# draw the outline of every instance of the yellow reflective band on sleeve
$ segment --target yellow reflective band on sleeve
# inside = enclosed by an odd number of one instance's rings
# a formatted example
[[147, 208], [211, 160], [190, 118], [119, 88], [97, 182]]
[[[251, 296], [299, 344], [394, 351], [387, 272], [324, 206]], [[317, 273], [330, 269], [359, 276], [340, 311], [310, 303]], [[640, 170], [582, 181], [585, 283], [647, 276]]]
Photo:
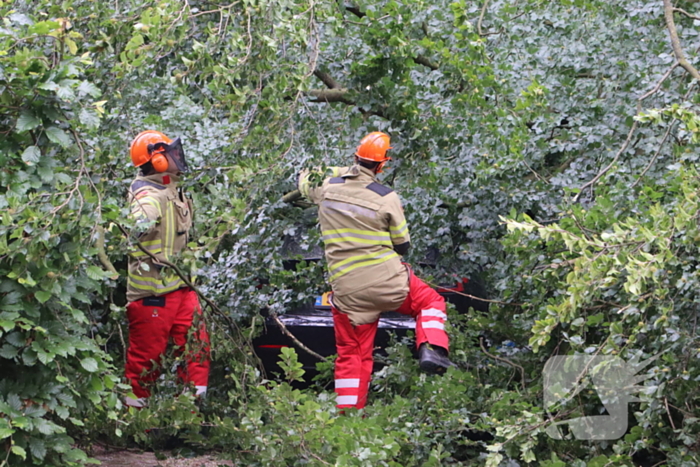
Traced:
[[390, 226], [391, 238], [399, 238], [403, 236], [404, 236], [408, 229], [407, 223], [405, 219], [402, 223], [397, 226]]
[[154, 207], [157, 211], [159, 216], [162, 216], [162, 213], [160, 203], [157, 199], [149, 196], [144, 197], [135, 199], [132, 203], [132, 206], [137, 206], [141, 207], [144, 205], [148, 205]]

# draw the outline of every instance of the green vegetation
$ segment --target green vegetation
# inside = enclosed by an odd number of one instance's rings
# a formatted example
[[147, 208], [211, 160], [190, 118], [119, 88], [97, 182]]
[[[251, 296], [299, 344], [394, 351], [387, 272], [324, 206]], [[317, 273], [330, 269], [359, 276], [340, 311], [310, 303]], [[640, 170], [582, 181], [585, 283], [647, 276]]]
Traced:
[[[524, 465], [593, 467], [635, 465], [700, 465], [700, 394], [698, 170], [700, 122], [697, 93], [700, 10], [692, 0], [431, 1], [197, 0], [0, 0], [0, 466], [71, 466], [86, 463], [91, 442], [160, 447], [173, 435], [199, 449], [217, 451], [243, 465], [276, 466], [301, 465], [380, 466], [498, 465], [512, 459]], [[281, 202], [300, 168], [347, 164], [360, 137], [373, 129], [391, 133], [395, 159], [385, 178], [403, 197], [414, 245], [408, 261], [417, 264], [431, 247], [441, 250], [437, 267], [419, 272], [434, 283], [453, 276], [482, 278], [494, 302], [488, 315], [452, 316], [453, 358], [463, 368], [438, 379], [421, 375], [405, 344], [391, 346], [386, 366], [375, 378], [366, 413], [338, 417], [333, 408], [331, 363], [321, 363], [322, 375], [310, 389], [296, 390], [290, 384], [304, 377], [293, 352], [284, 353], [282, 383], [264, 381], [248, 343], [261, 328], [261, 308], [281, 314], [325, 289], [323, 264], [304, 264], [293, 272], [282, 268], [283, 235], [299, 231], [309, 249], [320, 242], [316, 229], [307, 230], [309, 213]], [[211, 304], [204, 307], [212, 334], [213, 367], [208, 400], [198, 403], [165, 380], [149, 409], [128, 412], [120, 402], [130, 389], [123, 384], [125, 255], [127, 251], [125, 193], [134, 172], [128, 161], [128, 142], [146, 127], [181, 136], [194, 171], [185, 181], [197, 204], [195, 242], [177, 267], [192, 273]], [[544, 411], [542, 369], [549, 356], [576, 352], [644, 359], [661, 354], [644, 372], [650, 377], [630, 411], [630, 429], [622, 439], [606, 442], [550, 439], [544, 431], [551, 422], [597, 412], [600, 400], [585, 391], [552, 421]], [[506, 356], [495, 347], [506, 339], [527, 350]], [[481, 332], [496, 344], [485, 352], [478, 344]]]

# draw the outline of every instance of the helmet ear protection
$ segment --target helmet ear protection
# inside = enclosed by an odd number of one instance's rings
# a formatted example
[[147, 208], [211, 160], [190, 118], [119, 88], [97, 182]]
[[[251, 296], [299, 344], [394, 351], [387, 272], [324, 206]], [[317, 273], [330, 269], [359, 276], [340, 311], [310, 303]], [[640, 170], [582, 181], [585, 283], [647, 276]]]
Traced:
[[164, 150], [166, 145], [163, 143], [158, 143], [154, 144], [148, 144], [148, 150], [149, 154], [152, 154], [150, 161], [155, 171], [159, 173], [165, 172], [169, 168], [169, 163], [167, 158], [164, 154]]

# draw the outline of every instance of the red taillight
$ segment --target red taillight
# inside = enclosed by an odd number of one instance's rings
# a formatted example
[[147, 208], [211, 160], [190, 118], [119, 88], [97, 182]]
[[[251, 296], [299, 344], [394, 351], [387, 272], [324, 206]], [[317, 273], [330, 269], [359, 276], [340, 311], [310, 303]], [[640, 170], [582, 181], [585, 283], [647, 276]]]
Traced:
[[439, 293], [458, 292], [463, 292], [464, 290], [464, 284], [468, 283], [470, 279], [466, 278], [463, 278], [461, 282], [457, 283], [456, 287], [450, 288], [443, 288], [439, 287], [435, 290]]

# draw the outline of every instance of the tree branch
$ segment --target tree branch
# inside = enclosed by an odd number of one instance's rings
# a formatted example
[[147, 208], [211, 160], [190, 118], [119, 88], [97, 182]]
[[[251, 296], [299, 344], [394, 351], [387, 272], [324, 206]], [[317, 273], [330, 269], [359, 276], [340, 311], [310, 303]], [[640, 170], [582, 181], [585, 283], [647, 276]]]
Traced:
[[477, 24], [477, 29], [479, 36], [483, 36], [482, 27], [482, 22], [486, 11], [488, 6], [489, 0], [485, 0], [481, 10], [479, 18]]
[[115, 279], [118, 277], [118, 273], [106, 254], [104, 245], [105, 241], [105, 234], [104, 229], [101, 225], [96, 227], [97, 236], [95, 244], [97, 249], [97, 254], [99, 259], [102, 264], [112, 275], [111, 279]]
[[329, 89], [340, 89], [343, 87], [339, 83], [326, 72], [316, 69], [313, 73], [316, 77], [320, 79]]
[[677, 8], [673, 8], [674, 13], [675, 12], [678, 12], [688, 17], [689, 18], [700, 21], [700, 16], [693, 15], [682, 9], [675, 7]]
[[305, 345], [289, 331], [285, 324], [281, 321], [276, 313], [271, 312], [270, 315], [272, 318], [280, 328], [280, 330], [294, 342], [294, 344], [311, 355], [317, 358], [322, 361], [327, 361], [327, 359], [309, 348]]
[[416, 62], [415, 63], [425, 66], [433, 70], [434, 71], [439, 69], [439, 65], [428, 58], [424, 56], [420, 55], [412, 59]]
[[307, 95], [314, 97], [314, 101], [313, 99], [312, 102], [324, 102], [328, 103], [337, 102], [342, 102], [349, 105], [355, 105], [355, 102], [347, 98], [349, 91], [345, 88], [336, 88], [338, 89], [318, 90], [312, 90], [308, 91]]
[[525, 374], [524, 368], [508, 359], [491, 354], [486, 349], [484, 345], [484, 337], [479, 337], [479, 342], [483, 353], [489, 357], [507, 364], [514, 368], [516, 368], [520, 371], [521, 379], [521, 385], [523, 392], [526, 389]]
[[683, 53], [674, 20], [674, 8], [670, 0], [663, 0], [664, 8], [664, 13], [667, 29], [668, 29], [674, 53], [679, 64], [681, 66], [696, 80], [700, 80], [700, 72], [688, 62]]

